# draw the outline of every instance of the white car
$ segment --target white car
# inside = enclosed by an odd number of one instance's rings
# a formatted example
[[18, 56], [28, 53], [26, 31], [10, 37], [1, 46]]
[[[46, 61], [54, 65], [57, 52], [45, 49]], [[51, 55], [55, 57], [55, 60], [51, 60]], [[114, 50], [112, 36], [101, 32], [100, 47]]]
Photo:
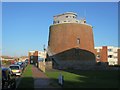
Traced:
[[9, 67], [14, 75], [16, 75], [21, 76], [22, 74], [22, 70], [20, 66], [21, 65], [10, 65]]

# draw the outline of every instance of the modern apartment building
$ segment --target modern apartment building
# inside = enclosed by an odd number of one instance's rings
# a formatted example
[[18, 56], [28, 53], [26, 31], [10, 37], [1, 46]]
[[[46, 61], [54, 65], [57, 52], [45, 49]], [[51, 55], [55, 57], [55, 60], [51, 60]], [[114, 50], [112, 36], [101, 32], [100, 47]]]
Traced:
[[120, 51], [118, 47], [110, 46], [103, 46], [99, 47], [95, 47], [96, 51], [96, 61], [99, 62], [108, 62], [109, 65], [120, 65], [119, 60], [118, 53], [120, 53]]
[[77, 14], [72, 12], [68, 12], [54, 16], [53, 24], [50, 26], [49, 31], [48, 49], [48, 54], [52, 59], [53, 60], [59, 64], [59, 65], [63, 65], [62, 67], [66, 66], [70, 66], [70, 67], [74, 66], [78, 66], [86, 64], [94, 64], [96, 60], [95, 59], [94, 39], [93, 34], [93, 29], [91, 25], [87, 24], [85, 19], [78, 20], [77, 18]]

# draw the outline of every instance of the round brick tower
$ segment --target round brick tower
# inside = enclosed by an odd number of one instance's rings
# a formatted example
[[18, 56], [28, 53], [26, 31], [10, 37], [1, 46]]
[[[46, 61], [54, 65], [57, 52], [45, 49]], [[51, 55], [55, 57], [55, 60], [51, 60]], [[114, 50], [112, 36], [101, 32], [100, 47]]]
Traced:
[[[77, 15], [76, 13], [68, 12], [63, 14], [55, 16], [54, 15], [54, 20], [53, 25], [50, 26], [49, 30], [49, 34], [48, 49], [50, 54], [51, 52], [51, 56], [59, 63], [64, 66], [71, 66], [69, 67], [76, 65], [75, 63], [80, 64], [91, 64], [95, 63], [94, 47], [94, 43], [92, 27], [91, 25], [86, 24], [86, 20], [85, 19], [81, 20], [77, 20]], [[69, 64], [69, 65], [66, 64], [70, 63]]]

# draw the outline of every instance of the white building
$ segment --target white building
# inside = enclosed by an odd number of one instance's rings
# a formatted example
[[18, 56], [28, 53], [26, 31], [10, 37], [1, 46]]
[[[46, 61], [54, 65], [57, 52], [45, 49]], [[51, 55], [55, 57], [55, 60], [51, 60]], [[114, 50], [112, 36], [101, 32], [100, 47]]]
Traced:
[[66, 23], [72, 23], [85, 24], [90, 26], [92, 25], [86, 24], [86, 19], [84, 18], [80, 20], [77, 19], [77, 14], [72, 12], [67, 12], [65, 13], [54, 16], [54, 19], [53, 24], [57, 24]]
[[118, 63], [118, 47], [110, 46], [108, 46], [108, 59], [109, 65], [117, 65]]
[[[37, 51], [38, 52], [36, 56], [38, 56], [38, 60], [43, 59], [47, 58], [46, 57], [46, 51]], [[29, 52], [31, 56], [31, 60], [32, 59], [36, 51], [30, 51]]]
[[[105, 59], [106, 58], [109, 65], [118, 65], [118, 50], [119, 48], [118, 47], [110, 46], [106, 46], [107, 48], [107, 50], [104, 50], [105, 53], [106, 51], [107, 55], [107, 56], [104, 55], [103, 57], [105, 58], [103, 58], [102, 59]], [[98, 58], [98, 62], [100, 59], [100, 61], [104, 61], [105, 60], [101, 60], [101, 56], [102, 57], [103, 53], [103, 46], [99, 47], [95, 47], [97, 53], [96, 58], [97, 60]]]

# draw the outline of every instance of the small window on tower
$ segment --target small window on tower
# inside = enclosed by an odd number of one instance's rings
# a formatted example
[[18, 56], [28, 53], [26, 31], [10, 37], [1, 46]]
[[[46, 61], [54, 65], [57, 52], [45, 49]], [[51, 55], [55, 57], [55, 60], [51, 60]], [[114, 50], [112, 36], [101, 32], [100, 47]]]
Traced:
[[77, 44], [80, 44], [80, 38], [77, 38]]

